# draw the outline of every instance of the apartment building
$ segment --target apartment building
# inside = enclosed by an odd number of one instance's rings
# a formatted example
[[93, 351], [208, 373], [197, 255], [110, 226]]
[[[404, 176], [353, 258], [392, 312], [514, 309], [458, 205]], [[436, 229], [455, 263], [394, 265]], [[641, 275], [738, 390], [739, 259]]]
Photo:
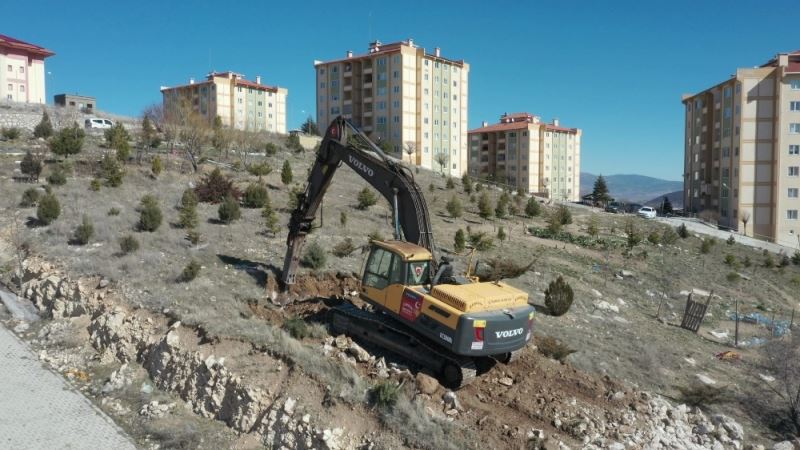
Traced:
[[257, 131], [286, 134], [287, 130], [286, 113], [286, 101], [289, 91], [285, 88], [262, 84], [260, 75], [253, 81], [246, 80], [243, 75], [229, 71], [225, 72], [213, 72], [207, 75], [206, 80], [197, 82], [192, 78], [188, 84], [175, 87], [161, 87], [165, 112], [177, 111], [182, 105], [186, 105], [207, 118], [211, 124], [217, 116], [221, 118], [223, 126], [240, 130]]
[[685, 112], [684, 204], [687, 211], [704, 215], [723, 226], [749, 235], [793, 246], [798, 244], [800, 200], [798, 193], [800, 189], [800, 51], [781, 53], [760, 66], [739, 69], [728, 79], [697, 94], [682, 96]]
[[462, 60], [454, 60], [443, 57], [438, 47], [431, 53], [409, 40], [382, 45], [380, 41], [371, 42], [367, 54], [355, 55], [349, 50], [345, 58], [324, 62], [315, 60], [317, 105], [316, 120], [323, 131], [331, 121], [340, 115], [350, 120], [376, 142], [388, 143], [394, 156], [419, 166], [455, 176], [460, 176], [467, 171], [467, 130], [469, 65]]
[[582, 130], [575, 128], [568, 128], [561, 126], [557, 118], [550, 123], [543, 123], [539, 116], [524, 113], [503, 114], [498, 123], [491, 125], [484, 121], [481, 128], [469, 130], [469, 173], [472, 177], [497, 181], [534, 194], [559, 200], [578, 201], [580, 194], [580, 151]]
[[7, 101], [27, 103], [42, 104], [46, 103], [45, 86], [45, 58], [53, 56], [53, 52], [42, 47], [0, 34], [0, 101]]

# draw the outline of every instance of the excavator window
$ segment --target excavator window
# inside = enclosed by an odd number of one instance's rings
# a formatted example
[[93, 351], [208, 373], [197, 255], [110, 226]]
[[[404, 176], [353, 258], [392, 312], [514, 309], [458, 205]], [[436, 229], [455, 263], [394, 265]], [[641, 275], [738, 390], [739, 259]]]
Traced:
[[369, 257], [364, 276], [364, 285], [378, 289], [382, 289], [389, 285], [392, 280], [395, 270], [398, 264], [394, 261], [400, 259], [388, 251], [379, 247], [375, 247]]
[[406, 285], [413, 286], [429, 284], [430, 282], [430, 261], [417, 261], [407, 263], [408, 265]]

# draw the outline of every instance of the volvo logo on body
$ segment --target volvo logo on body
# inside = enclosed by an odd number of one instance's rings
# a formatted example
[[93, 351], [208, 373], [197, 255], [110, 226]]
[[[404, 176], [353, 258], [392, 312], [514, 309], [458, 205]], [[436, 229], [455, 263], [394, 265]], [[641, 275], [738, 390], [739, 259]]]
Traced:
[[351, 155], [348, 155], [348, 159], [350, 163], [356, 167], [362, 172], [370, 177], [374, 176], [374, 170], [367, 166], [362, 162], [358, 160]]
[[507, 338], [522, 335], [524, 331], [522, 327], [517, 329], [500, 331], [496, 331], [495, 333], [497, 338]]

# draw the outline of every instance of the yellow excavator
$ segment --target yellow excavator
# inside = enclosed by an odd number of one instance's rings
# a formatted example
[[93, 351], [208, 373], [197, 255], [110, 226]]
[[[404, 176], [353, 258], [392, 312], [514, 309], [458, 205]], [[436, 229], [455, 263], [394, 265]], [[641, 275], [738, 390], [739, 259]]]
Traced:
[[344, 162], [388, 200], [393, 210], [394, 240], [373, 240], [361, 274], [360, 298], [372, 306], [369, 311], [347, 303], [332, 308], [331, 322], [334, 330], [385, 348], [436, 373], [443, 385], [456, 389], [475, 379], [479, 360], [487, 357], [506, 364], [515, 359], [531, 338], [534, 309], [528, 302], [528, 293], [501, 282], [480, 282], [476, 276], [455, 276], [450, 260], [444, 256], [437, 261], [431, 224], [426, 203], [410, 169], [401, 162], [389, 157], [362, 132], [345, 119], [338, 117], [330, 124], [321, 143], [304, 192], [298, 196], [297, 206], [291, 214], [282, 278], [284, 285], [293, 285], [306, 235], [310, 232], [318, 209], [338, 167]]

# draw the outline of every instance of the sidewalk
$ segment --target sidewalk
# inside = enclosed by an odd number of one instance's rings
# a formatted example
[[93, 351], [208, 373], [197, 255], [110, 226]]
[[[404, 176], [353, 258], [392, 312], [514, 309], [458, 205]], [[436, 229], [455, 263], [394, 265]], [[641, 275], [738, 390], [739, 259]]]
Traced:
[[107, 416], [57, 374], [44, 367], [30, 349], [9, 330], [0, 323], [0, 448], [17, 449], [136, 449], [135, 445]]
[[692, 232], [712, 236], [724, 240], [733, 235], [736, 242], [748, 246], [755, 248], [764, 249], [774, 253], [779, 253], [782, 251], [791, 257], [797, 249], [797, 246], [792, 247], [778, 244], [742, 235], [741, 233], [722, 230], [704, 223], [697, 220], [675, 217], [666, 218], [658, 216], [657, 221], [674, 226], [678, 226], [682, 223], [686, 225], [687, 229]]

